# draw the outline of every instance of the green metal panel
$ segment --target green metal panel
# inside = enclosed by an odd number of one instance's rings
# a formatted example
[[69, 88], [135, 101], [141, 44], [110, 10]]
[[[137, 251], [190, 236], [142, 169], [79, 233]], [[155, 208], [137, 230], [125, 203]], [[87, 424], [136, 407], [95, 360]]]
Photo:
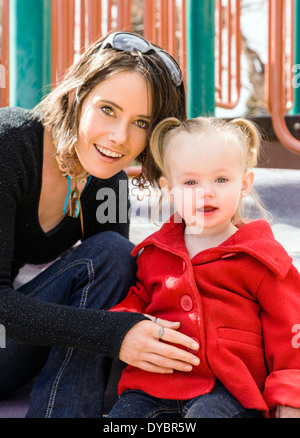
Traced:
[[295, 0], [295, 12], [294, 16], [295, 20], [295, 39], [294, 43], [295, 51], [295, 62], [296, 70], [295, 68], [294, 87], [294, 99], [295, 103], [293, 108], [291, 112], [293, 114], [300, 114], [300, 80], [299, 76], [300, 66], [300, 0]]
[[215, 111], [215, 0], [187, 0], [187, 85], [188, 111], [189, 117], [195, 117], [201, 115], [214, 115]]
[[10, 106], [19, 106], [29, 108], [34, 107], [40, 100], [47, 91], [47, 87], [50, 83], [51, 79], [50, 41], [51, 37], [51, 0], [10, 0], [10, 102]]

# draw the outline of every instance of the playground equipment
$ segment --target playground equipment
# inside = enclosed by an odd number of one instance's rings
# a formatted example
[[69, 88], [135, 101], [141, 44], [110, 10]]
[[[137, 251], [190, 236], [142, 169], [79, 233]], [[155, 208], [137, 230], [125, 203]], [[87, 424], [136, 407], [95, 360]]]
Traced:
[[[190, 116], [201, 114], [213, 114], [217, 107], [233, 109], [239, 101], [241, 88], [241, 37], [240, 33], [241, 0], [140, 0], [142, 10], [140, 23], [133, 22], [135, 0], [0, 0], [2, 7], [2, 23], [1, 82], [0, 105], [33, 107], [48, 90], [59, 81], [65, 70], [87, 45], [101, 35], [115, 29], [124, 29], [142, 33], [145, 37], [162, 46], [177, 58], [183, 70], [188, 92], [188, 110]], [[270, 116], [256, 122], [262, 124], [272, 144], [269, 167], [287, 167], [286, 153], [289, 157], [290, 169], [300, 169], [299, 142], [296, 137], [295, 121], [300, 125], [300, 87], [291, 87], [294, 77], [292, 67], [300, 65], [300, 0], [265, 0], [269, 6], [269, 58], [266, 79], [267, 102]], [[299, 225], [300, 208], [299, 193], [299, 170], [279, 169], [256, 169], [256, 189], [266, 206], [273, 214], [273, 230], [276, 236], [286, 247], [300, 270]], [[27, 413], [31, 383], [8, 398], [0, 401], [0, 418], [22, 418]], [[132, 222], [130, 239], [136, 244], [153, 230], [154, 224], [147, 222], [144, 217], [137, 217]], [[117, 377], [113, 375], [106, 395], [107, 411], [115, 399], [115, 389]], [[127, 169], [129, 176], [135, 175], [138, 169], [132, 167]], [[274, 162], [275, 148], [278, 152], [278, 160]], [[133, 209], [137, 200], [132, 198]], [[273, 130], [278, 136], [273, 140]], [[0, 325], [0, 349], [1, 345], [1, 329]]]
[[[110, 31], [122, 29], [143, 33], [145, 37], [169, 51], [180, 63], [187, 87], [189, 117], [204, 114], [214, 114], [217, 107], [232, 109], [238, 104], [241, 90], [241, 0], [148, 0], [42, 0], [2, 0], [2, 23], [1, 84], [6, 84], [1, 89], [1, 105], [33, 107], [52, 86], [58, 83], [67, 68], [92, 41]], [[300, 114], [300, 86], [294, 86], [300, 64], [299, 34], [300, 24], [300, 0], [265, 0], [269, 6], [269, 55], [266, 78], [266, 100], [273, 128], [280, 143], [294, 154], [300, 155], [300, 141], [288, 127], [286, 116]]]

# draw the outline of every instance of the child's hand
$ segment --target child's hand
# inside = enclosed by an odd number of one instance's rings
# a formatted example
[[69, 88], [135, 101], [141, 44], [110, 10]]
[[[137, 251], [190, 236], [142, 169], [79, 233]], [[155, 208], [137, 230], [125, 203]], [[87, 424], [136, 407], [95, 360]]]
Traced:
[[280, 405], [276, 407], [276, 418], [300, 418], [300, 409], [294, 408], [287, 406], [280, 406]]

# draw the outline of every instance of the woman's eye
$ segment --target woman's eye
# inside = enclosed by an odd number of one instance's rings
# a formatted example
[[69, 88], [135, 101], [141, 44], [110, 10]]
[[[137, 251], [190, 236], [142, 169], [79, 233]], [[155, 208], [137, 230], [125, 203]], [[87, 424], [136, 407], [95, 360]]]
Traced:
[[215, 181], [218, 183], [224, 183], [229, 180], [225, 179], [227, 178], [220, 177], [222, 178], [219, 178]]
[[137, 120], [136, 123], [137, 126], [142, 129], [148, 129], [149, 125], [149, 123], [143, 120]]
[[113, 114], [113, 111], [111, 107], [106, 106], [102, 106], [101, 109], [103, 113], [109, 116]]

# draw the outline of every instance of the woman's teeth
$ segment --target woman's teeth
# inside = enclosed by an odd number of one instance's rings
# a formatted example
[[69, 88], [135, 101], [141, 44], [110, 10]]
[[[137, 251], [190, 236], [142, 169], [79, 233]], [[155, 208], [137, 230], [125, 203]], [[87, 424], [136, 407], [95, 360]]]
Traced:
[[115, 152], [109, 150], [95, 144], [95, 146], [99, 152], [106, 156], [114, 158], [121, 158], [122, 156], [122, 154], [119, 154]]

